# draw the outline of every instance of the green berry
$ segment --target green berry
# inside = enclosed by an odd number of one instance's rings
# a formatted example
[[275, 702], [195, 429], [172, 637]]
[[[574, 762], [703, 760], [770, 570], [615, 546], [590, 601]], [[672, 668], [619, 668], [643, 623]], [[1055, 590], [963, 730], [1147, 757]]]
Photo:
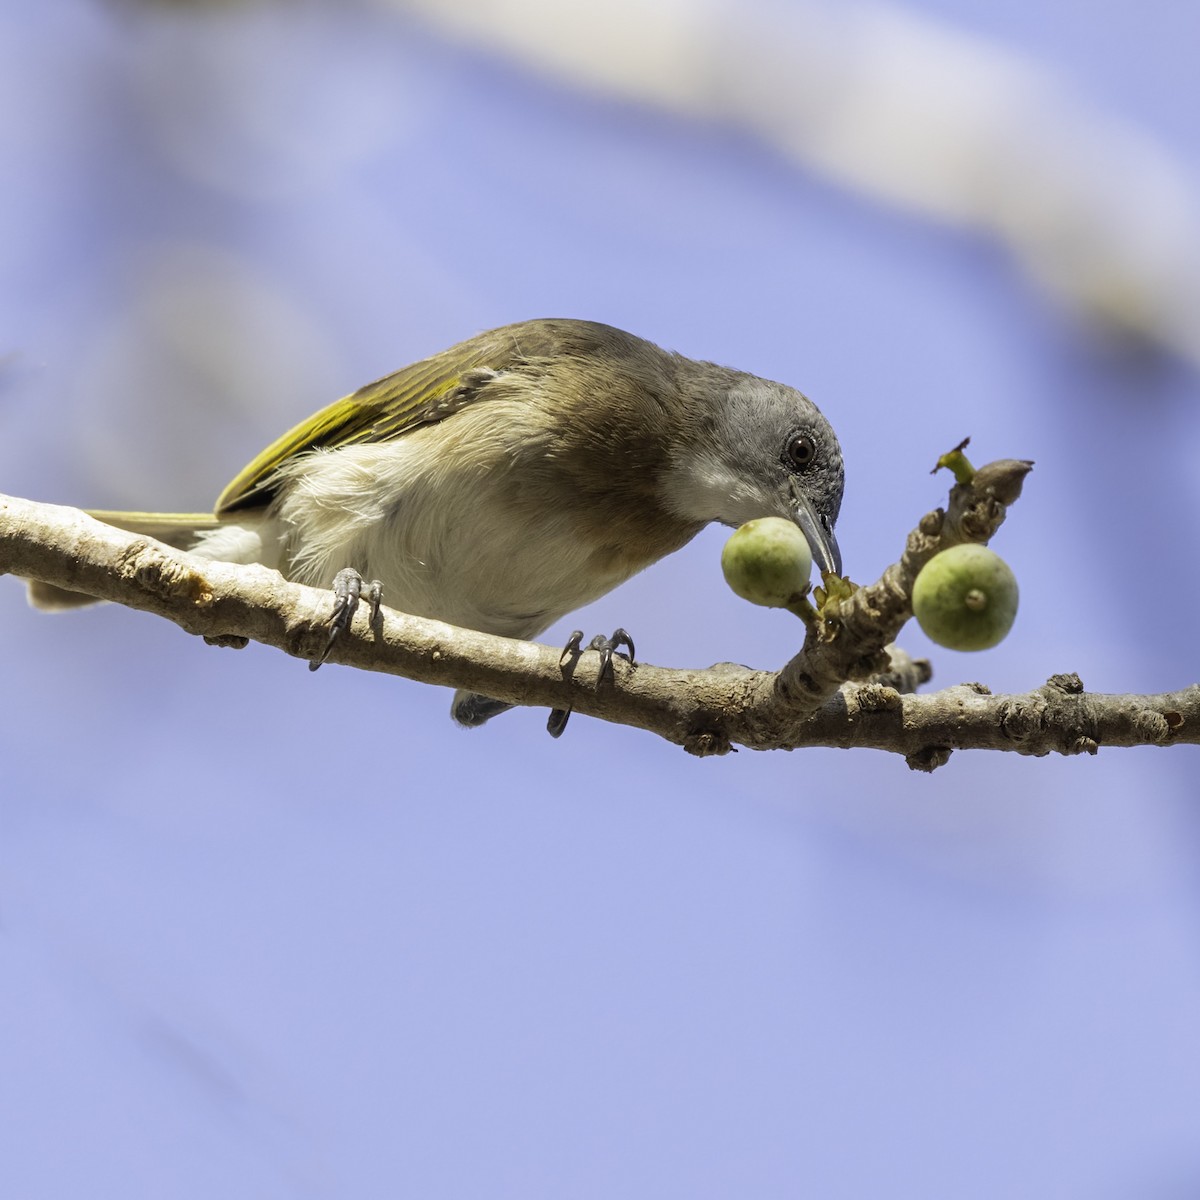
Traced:
[[995, 646], [1007, 635], [1014, 621], [1018, 604], [1018, 586], [1011, 569], [996, 553], [983, 545], [961, 544], [950, 548], [934, 556], [919, 573], [914, 585], [912, 598], [913, 612], [921, 628], [932, 641], [947, 648], [963, 651], [981, 650]]
[[723, 572], [730, 587], [739, 596], [753, 603], [770, 607], [786, 607], [800, 599], [807, 589], [812, 565], [811, 550], [803, 533], [795, 523], [779, 517], [766, 517], [749, 521], [737, 529], [726, 542], [721, 559]]

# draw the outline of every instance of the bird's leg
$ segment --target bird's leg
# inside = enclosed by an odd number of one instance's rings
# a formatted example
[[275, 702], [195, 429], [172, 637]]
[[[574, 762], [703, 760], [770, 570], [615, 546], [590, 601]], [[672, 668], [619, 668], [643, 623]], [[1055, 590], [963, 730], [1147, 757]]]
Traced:
[[[634, 644], [628, 632], [618, 627], [608, 639], [602, 635], [594, 636], [585, 649], [598, 651], [601, 656], [597, 685], [613, 677], [612, 656], [623, 646], [628, 648], [628, 661], [632, 664], [635, 660]], [[560, 656], [560, 665], [566, 678], [572, 674], [582, 651], [583, 631], [575, 629], [570, 636]], [[554, 738], [560, 737], [567, 725], [572, 710], [569, 706], [565, 709], [551, 709], [547, 723], [547, 732]], [[567, 658], [571, 660], [568, 667]]]
[[364, 592], [371, 607], [370, 619], [373, 625], [379, 615], [382, 596], [382, 584], [378, 579], [367, 584], [355, 568], [347, 567], [337, 573], [333, 582], [334, 606], [329, 621], [329, 635], [325, 646], [319, 657], [309, 662], [309, 669], [315, 671], [323, 664], [337, 639], [350, 626]]

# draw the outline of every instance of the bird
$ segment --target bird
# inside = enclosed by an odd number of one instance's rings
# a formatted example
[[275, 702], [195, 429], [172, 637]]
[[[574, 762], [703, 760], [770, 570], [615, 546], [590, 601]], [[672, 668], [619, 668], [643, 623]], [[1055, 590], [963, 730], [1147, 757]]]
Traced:
[[[845, 486], [842, 450], [829, 422], [813, 402], [793, 387], [671, 351], [610, 325], [577, 319], [541, 317], [486, 331], [358, 389], [285, 432], [233, 478], [208, 514], [90, 511], [93, 517], [215, 561], [265, 564], [291, 580], [334, 590], [331, 642], [348, 623], [364, 591], [376, 610], [382, 598], [395, 610], [526, 641], [688, 542], [711, 522], [733, 527], [763, 516], [783, 516], [800, 526], [822, 571], [841, 574], [841, 556], [834, 530]], [[460, 725], [478, 726], [511, 705], [460, 689], [450, 711]], [[31, 580], [30, 599], [37, 608], [62, 608], [92, 602], [90, 598]], [[590, 644], [611, 659], [613, 649], [633, 642], [622, 629]], [[567, 651], [581, 649], [577, 631]]]

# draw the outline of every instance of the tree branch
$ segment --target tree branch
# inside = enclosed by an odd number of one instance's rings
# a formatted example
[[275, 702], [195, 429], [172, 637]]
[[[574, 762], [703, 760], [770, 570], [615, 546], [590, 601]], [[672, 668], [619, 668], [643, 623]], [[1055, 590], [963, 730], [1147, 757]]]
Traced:
[[[954, 486], [947, 510], [928, 514], [908, 539], [905, 553], [876, 583], [826, 603], [801, 652], [777, 674], [724, 663], [700, 672], [616, 661], [612, 683], [597, 680], [597, 656], [584, 655], [562, 667], [558, 649], [498, 637], [384, 609], [374, 627], [362, 615], [334, 646], [328, 661], [441, 685], [465, 688], [515, 704], [563, 708], [653, 732], [698, 755], [721, 754], [733, 748], [866, 747], [901, 753], [914, 769], [933, 770], [956, 748], [1006, 749], [1028, 754], [1095, 752], [1099, 745], [1200, 743], [1200, 686], [1157, 696], [1086, 695], [1076, 676], [1058, 676], [1026, 696], [992, 696], [980, 685], [963, 685], [927, 695], [908, 695], [929, 678], [929, 667], [889, 645], [911, 613], [911, 587], [917, 571], [935, 552], [961, 541], [987, 541], [1017, 497], [1029, 464], [1007, 461], [981, 468], [971, 483]], [[212, 562], [100, 523], [78, 510], [0, 496], [0, 573], [12, 573], [166, 617], [187, 631], [224, 645], [244, 645], [250, 639], [310, 661], [325, 647], [330, 593], [290, 582], [269, 568]]]

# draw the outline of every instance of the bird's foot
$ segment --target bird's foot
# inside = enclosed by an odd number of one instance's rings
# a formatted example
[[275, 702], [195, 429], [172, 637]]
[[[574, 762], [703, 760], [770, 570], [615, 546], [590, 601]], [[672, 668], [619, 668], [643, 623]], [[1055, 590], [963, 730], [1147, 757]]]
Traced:
[[[597, 685], [613, 678], [613, 656], [623, 647], [628, 648], [628, 655], [622, 655], [632, 664], [635, 660], [635, 648], [632, 639], [626, 630], [618, 628], [607, 638], [603, 635], [595, 635], [585, 648], [582, 643], [583, 631], [577, 630], [571, 634], [560, 657], [560, 665], [565, 677], [572, 674], [584, 649], [598, 651], [601, 657]], [[547, 732], [554, 738], [560, 737], [567, 725], [572, 709], [551, 709], [547, 723]]]
[[614, 654], [622, 647], [628, 647], [629, 655], [622, 655], [631, 663], [635, 661], [635, 650], [633, 641], [627, 631], [618, 627], [609, 638], [599, 634], [594, 636], [586, 647], [582, 647], [583, 631], [577, 630], [571, 634], [560, 656], [560, 667], [566, 666], [567, 660], [571, 659], [571, 672], [584, 649], [598, 651], [601, 656], [600, 668], [598, 682], [613, 678], [612, 662]]
[[511, 708], [511, 704], [475, 693], [460, 690], [455, 693], [451, 709], [451, 716], [459, 725], [470, 728], [480, 727], [491, 718]]
[[329, 632], [327, 641], [319, 657], [310, 661], [309, 667], [313, 672], [324, 663], [337, 639], [351, 624], [361, 599], [365, 596], [371, 607], [370, 619], [373, 624], [379, 616], [382, 596], [382, 584], [378, 579], [367, 583], [356, 569], [349, 567], [339, 571], [333, 580], [334, 606], [329, 621]]

